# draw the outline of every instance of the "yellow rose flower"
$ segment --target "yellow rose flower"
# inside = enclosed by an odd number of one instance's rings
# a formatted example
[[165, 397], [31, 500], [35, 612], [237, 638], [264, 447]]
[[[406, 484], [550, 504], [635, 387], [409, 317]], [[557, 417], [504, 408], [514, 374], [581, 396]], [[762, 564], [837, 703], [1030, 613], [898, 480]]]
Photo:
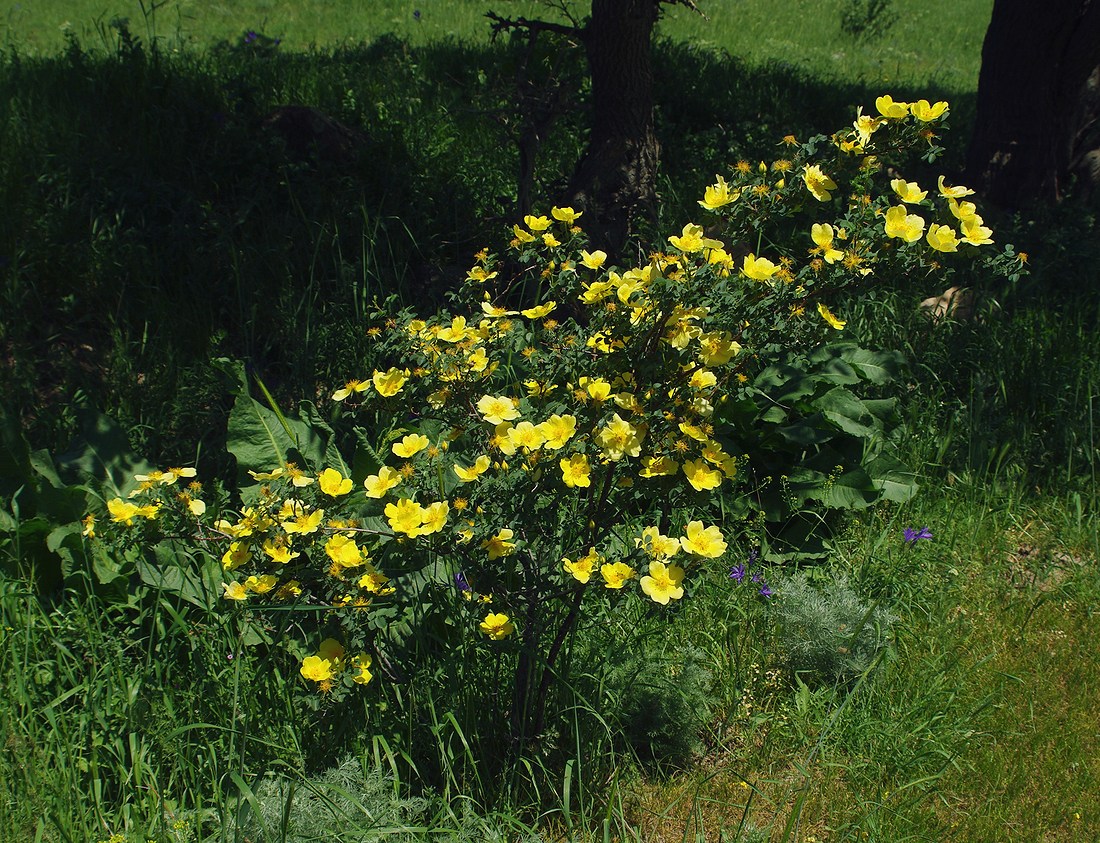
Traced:
[[903, 119], [909, 114], [909, 105], [904, 102], [895, 102], [890, 95], [883, 95], [876, 99], [876, 108], [883, 117], [890, 119]]
[[559, 461], [559, 465], [562, 472], [563, 481], [568, 488], [586, 488], [590, 486], [590, 467], [586, 456], [582, 454], [575, 454], [568, 458], [564, 458]]
[[924, 231], [925, 221], [920, 215], [908, 214], [905, 205], [897, 205], [888, 209], [885, 215], [884, 230], [887, 236], [902, 239], [906, 242], [915, 242], [920, 239]]
[[479, 625], [479, 629], [492, 640], [497, 641], [502, 640], [515, 632], [514, 626], [507, 615], [502, 613], [490, 613]]
[[958, 248], [958, 239], [956, 233], [951, 227], [944, 225], [932, 224], [929, 229], [926, 239], [929, 245], [934, 249], [941, 252], [956, 252]]
[[562, 559], [564, 569], [568, 573], [575, 579], [583, 584], [587, 584], [595, 570], [597, 564], [601, 559], [593, 546], [586, 555], [578, 559], [574, 562], [567, 558]]
[[549, 301], [542, 305], [521, 311], [522, 315], [530, 319], [535, 320], [543, 318], [553, 311], [556, 306], [556, 301]]
[[704, 527], [701, 521], [690, 521], [686, 528], [685, 535], [680, 538], [681, 547], [688, 553], [709, 558], [717, 558], [725, 552], [727, 545], [719, 527], [715, 525]]
[[484, 395], [475, 405], [485, 421], [494, 425], [499, 425], [504, 422], [513, 420], [519, 417], [519, 413], [516, 407], [516, 403], [512, 398], [505, 396], [496, 396]]
[[607, 261], [607, 253], [602, 250], [596, 250], [592, 252], [581, 250], [581, 263], [586, 267], [593, 270], [598, 270]]
[[413, 434], [405, 435], [400, 442], [394, 443], [391, 447], [392, 452], [396, 455], [403, 458], [409, 458], [427, 447], [430, 443], [427, 437], [421, 434]]
[[486, 455], [482, 455], [477, 457], [473, 465], [468, 468], [460, 466], [456, 463], [453, 467], [455, 474], [464, 482], [470, 482], [477, 481], [480, 477], [490, 467], [490, 458]]
[[843, 330], [846, 325], [846, 320], [842, 320], [838, 318], [823, 304], [819, 302], [817, 305], [817, 309], [821, 317], [833, 328], [838, 331]]
[[895, 193], [903, 203], [914, 204], [921, 202], [927, 197], [927, 190], [921, 190], [916, 182], [908, 182], [902, 178], [897, 178], [890, 181], [891, 186]]
[[402, 476], [394, 469], [387, 466], [381, 466], [377, 475], [369, 475], [364, 481], [367, 497], [378, 499], [384, 497], [389, 490], [400, 484]]
[[622, 589], [627, 581], [636, 576], [636, 571], [628, 565], [620, 561], [613, 563], [603, 564], [600, 569], [601, 575], [604, 578], [605, 588], [612, 589]]
[[937, 119], [947, 112], [949, 107], [947, 102], [943, 101], [938, 102], [933, 105], [926, 100], [922, 99], [910, 105], [910, 113], [919, 120], [923, 122], [930, 122]]
[[406, 382], [409, 374], [408, 370], [399, 370], [395, 368], [391, 368], [384, 373], [375, 370], [372, 377], [372, 382], [377, 392], [384, 397], [391, 397], [397, 394]]
[[812, 239], [821, 251], [826, 262], [830, 264], [834, 263], [838, 260], [843, 258], [843, 252], [833, 247], [834, 237], [833, 227], [829, 224], [818, 224], [816, 223], [812, 225], [811, 234]]
[[602, 455], [607, 459], [614, 461], [620, 460], [625, 456], [635, 457], [639, 456], [641, 444], [645, 435], [644, 427], [635, 427], [615, 413], [610, 421], [598, 431], [596, 439], [602, 450]]
[[538, 425], [539, 431], [544, 438], [544, 447], [549, 450], [557, 450], [563, 447], [574, 435], [576, 431], [577, 420], [575, 416], [553, 414], [550, 418]]
[[837, 184], [816, 165], [809, 165], [804, 168], [802, 176], [807, 187], [813, 196], [820, 201], [828, 201], [832, 198], [830, 191], [837, 189]]
[[328, 661], [317, 656], [309, 656], [304, 659], [300, 668], [300, 675], [307, 679], [318, 683], [332, 679], [334, 675], [332, 668], [332, 664]]
[[403, 498], [394, 503], [387, 504], [384, 511], [391, 528], [395, 533], [403, 533], [411, 537], [419, 535], [424, 513], [420, 505], [410, 499]]
[[551, 210], [551, 216], [555, 219], [564, 223], [569, 226], [573, 226], [577, 219], [583, 215], [583, 212], [577, 212], [571, 207], [553, 207]]
[[707, 187], [703, 199], [697, 203], [706, 209], [713, 211], [737, 200], [740, 196], [740, 190], [735, 189], [731, 191], [724, 178], [716, 174], [716, 183]]
[[353, 484], [352, 479], [343, 477], [340, 472], [332, 468], [325, 468], [318, 477], [319, 484], [322, 491], [329, 496], [336, 497], [345, 495], [351, 492]]
[[683, 466], [684, 473], [692, 487], [698, 491], [706, 491], [718, 488], [721, 484], [723, 479], [722, 473], [711, 469], [705, 461], [701, 460], [686, 461]]
[[641, 578], [640, 583], [643, 592], [655, 602], [666, 606], [672, 600], [677, 600], [683, 597], [684, 592], [681, 586], [684, 575], [683, 569], [677, 566], [667, 566], [659, 561], [652, 561], [649, 567], [649, 574]]
[[744, 258], [741, 273], [752, 280], [763, 281], [767, 281], [771, 279], [779, 269], [777, 265], [765, 258], [758, 258], [751, 253]]
[[502, 528], [497, 534], [481, 543], [481, 548], [488, 550], [488, 557], [490, 561], [507, 556], [512, 555], [516, 549], [515, 543], [511, 541], [514, 537], [514, 531], [508, 528]]

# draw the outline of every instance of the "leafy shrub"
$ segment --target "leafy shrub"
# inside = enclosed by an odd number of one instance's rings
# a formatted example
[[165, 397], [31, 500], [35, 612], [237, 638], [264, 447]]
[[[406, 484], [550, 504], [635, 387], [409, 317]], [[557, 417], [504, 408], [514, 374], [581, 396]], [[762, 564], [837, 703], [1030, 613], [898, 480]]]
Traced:
[[681, 766], [689, 762], [702, 746], [701, 736], [712, 711], [711, 674], [706, 665], [705, 653], [691, 646], [660, 657], [642, 648], [621, 648], [605, 679], [606, 709], [616, 713], [617, 724], [638, 759], [657, 768]]
[[521, 838], [475, 815], [441, 818], [434, 812], [439, 807], [426, 798], [400, 796], [392, 778], [368, 767], [360, 760], [349, 758], [318, 776], [298, 782], [270, 773], [257, 784], [249, 798], [241, 800], [238, 816], [230, 821], [228, 831], [233, 837], [263, 843], [302, 843], [319, 840], [364, 843], [417, 843], [430, 831], [431, 839], [447, 843], [501, 843], [508, 841], [535, 843], [542, 839], [535, 836]]
[[774, 605], [781, 649], [792, 672], [810, 686], [850, 681], [867, 670], [890, 640], [890, 627], [894, 618], [887, 610], [865, 603], [851, 588], [846, 577], [833, 577], [817, 588], [806, 572], [798, 572], [782, 585]]
[[[877, 100], [878, 117], [858, 113], [851, 129], [784, 143], [790, 157], [754, 166], [745, 161], [709, 187], [699, 204], [712, 215], [712, 231], [690, 222], [638, 266], [609, 266], [606, 253], [588, 250], [578, 211], [567, 207], [524, 217], [502, 255], [481, 249], [450, 309], [428, 315], [381, 305], [367, 328], [381, 366], [334, 391], [328, 417], [307, 401], [292, 415], [242, 389], [230, 420], [229, 447], [239, 465], [243, 508], [232, 514], [206, 502], [186, 467], [144, 473], [129, 498], [108, 500], [109, 523], [86, 522], [86, 534], [102, 532], [120, 548], [202, 546], [221, 554], [226, 599], [271, 618], [273, 627], [300, 626], [318, 644], [289, 643], [315, 708], [328, 709], [383, 673], [383, 695], [421, 728], [426, 706], [449, 770], [477, 745], [494, 758], [525, 751], [568, 706], [564, 693], [572, 645], [581, 631], [642, 626], [690, 595], [707, 571], [723, 568], [728, 535], [766, 525], [765, 559], [774, 561], [815, 550], [809, 525], [827, 523], [831, 513], [911, 497], [916, 485], [892, 449], [901, 424], [895, 399], [879, 397], [898, 372], [898, 356], [831, 340], [846, 324], [826, 303], [835, 293], [901, 274], [951, 274], [962, 262], [982, 261], [990, 272], [1007, 273], [1018, 264], [1011, 251], [985, 258], [991, 236], [964, 188], [943, 183], [934, 195], [899, 176], [915, 152], [932, 161], [947, 103], [897, 103], [887, 96]], [[856, 602], [838, 585], [833, 609], [806, 599], [806, 618], [838, 623], [863, 635]], [[850, 675], [868, 648], [861, 637], [833, 649], [846, 658], [809, 663], [824, 676]], [[652, 714], [682, 702], [641, 696], [632, 704]], [[654, 752], [681, 752], [653, 729], [646, 740]]]

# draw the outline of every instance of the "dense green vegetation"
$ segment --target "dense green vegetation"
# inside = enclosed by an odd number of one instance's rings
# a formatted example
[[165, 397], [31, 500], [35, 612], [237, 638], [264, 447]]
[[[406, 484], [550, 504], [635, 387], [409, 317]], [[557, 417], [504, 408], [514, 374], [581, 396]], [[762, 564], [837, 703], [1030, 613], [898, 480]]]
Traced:
[[[848, 340], [905, 354], [909, 370], [890, 386], [905, 425], [898, 455], [919, 473], [919, 496], [850, 513], [819, 534], [829, 553], [808, 566], [771, 565], [775, 603], [743, 590], [721, 570], [711, 571], [677, 611], [640, 613], [618, 649], [596, 635], [576, 646], [571, 722], [519, 761], [468, 743], [462, 724], [496, 710], [489, 665], [470, 665], [413, 688], [380, 679], [338, 704], [326, 704], [274, 641], [298, 622], [227, 610], [219, 588], [201, 579], [203, 553], [152, 563], [111, 557], [81, 540], [79, 520], [99, 496], [154, 465], [196, 465], [205, 482], [234, 491], [230, 413], [244, 400], [290, 408], [307, 399], [323, 407], [334, 389], [375, 364], [366, 328], [386, 295], [430, 314], [463, 279], [478, 248], [502, 249], [515, 216], [518, 67], [537, 80], [553, 72], [564, 104], [540, 150], [534, 193], [545, 211], [583, 146], [587, 92], [580, 49], [553, 41], [528, 58], [517, 41], [489, 42], [479, 2], [448, 3], [448, 31], [428, 3], [378, 3], [360, 17], [322, 2], [204, 8], [182, 0], [144, 16], [143, 5], [17, 4], [6, 13], [0, 72], [0, 576], [0, 728], [0, 839], [147, 841], [284, 840], [1088, 840], [1100, 836], [1097, 648], [1100, 345], [1095, 208], [1076, 200], [1028, 218], [987, 218], [998, 241], [1027, 252], [1032, 273], [1013, 282], [964, 278], [977, 292], [974, 318], [931, 320], [917, 303], [942, 291], [921, 275], [876, 280], [837, 302]], [[898, 99], [950, 99], [952, 126], [938, 172], [956, 170], [972, 115], [980, 42], [991, 4], [907, 4], [886, 32], [844, 32], [840, 3], [727, 3], [707, 23], [678, 8], [662, 24], [657, 54], [662, 209], [640, 238], [651, 245], [699, 217], [702, 190], [739, 161], [774, 160], [777, 140], [843, 126], [885, 90]], [[297, 149], [264, 120], [285, 103], [310, 104], [354, 131], [337, 153]], [[903, 529], [924, 527], [934, 538], [905, 543]], [[730, 546], [730, 565], [748, 558], [748, 542]], [[446, 680], [480, 676], [485, 687]]]

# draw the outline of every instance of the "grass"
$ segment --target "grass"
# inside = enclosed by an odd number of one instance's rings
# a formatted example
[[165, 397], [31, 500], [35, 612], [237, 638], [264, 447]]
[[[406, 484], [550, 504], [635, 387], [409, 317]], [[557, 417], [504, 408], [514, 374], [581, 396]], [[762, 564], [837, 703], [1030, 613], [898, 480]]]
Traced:
[[[717, 570], [669, 628], [630, 621], [640, 637], [622, 653], [592, 634], [559, 741], [543, 755], [498, 777], [467, 743], [471, 725], [489, 712], [485, 666], [436, 677], [410, 697], [399, 685], [387, 688], [388, 719], [361, 706], [327, 709], [294, 690], [295, 660], [248, 624], [141, 579], [98, 584], [92, 558], [78, 557], [67, 591], [36, 592], [27, 543], [43, 538], [24, 491], [8, 497], [0, 517], [0, 839], [210, 841], [323, 837], [336, 840], [1100, 840], [1097, 692], [1098, 523], [1096, 402], [1100, 391], [1093, 210], [1076, 207], [998, 224], [1032, 254], [1036, 275], [1008, 289], [985, 289], [979, 322], [934, 324], [917, 311], [919, 280], [870, 291], [846, 308], [852, 337], [872, 347], [903, 348], [912, 364], [902, 392], [911, 435], [904, 448], [926, 487], [915, 503], [866, 511], [829, 538], [834, 553], [815, 581], [842, 574], [862, 601], [893, 613], [893, 641], [865, 674], [839, 679], [789, 671], [775, 617]], [[34, 447], [63, 451], [83, 403], [111, 411], [143, 456], [220, 472], [228, 386], [210, 357], [243, 357], [283, 401], [316, 396], [363, 362], [362, 325], [376, 298], [390, 293], [431, 306], [479, 246], [498, 240], [514, 198], [514, 45], [487, 46], [483, 3], [376, 3], [331, 14], [333, 3], [164, 4], [119, 3], [14, 3], [0, 23], [5, 52], [0, 62], [0, 349], [0, 385]], [[662, 228], [677, 230], [715, 170], [774, 154], [774, 138], [842, 123], [886, 86], [898, 96], [949, 95], [961, 135], [972, 116], [980, 40], [992, 3], [910, 3], [887, 34], [862, 41], [839, 31], [840, 3], [708, 3], [709, 23], [677, 8], [660, 24], [658, 118], [664, 151]], [[339, 166], [296, 157], [259, 125], [276, 104], [308, 102], [365, 134], [362, 148]], [[545, 200], [579, 153], [584, 80], [565, 74], [571, 105], [543, 144], [536, 193]], [[901, 527], [929, 525], [936, 539], [905, 548]], [[692, 697], [676, 690], [690, 649]], [[129, 32], [158, 50], [126, 40], [112, 18], [129, 17]], [[283, 41], [240, 44], [249, 28]]]
[[[234, 42], [247, 30], [259, 31], [297, 52], [314, 47], [354, 46], [390, 33], [419, 46], [454, 38], [485, 44], [491, 33], [484, 13], [491, 8], [505, 15], [565, 19], [545, 4], [512, 0], [495, 4], [476, 0], [453, 0], [444, 7], [436, 0], [384, 0], [338, 8], [329, 0], [289, 3], [266, 0], [219, 4], [180, 0], [157, 3], [146, 0], [116, 0], [110, 2], [46, 0], [13, 4], [0, 24], [0, 37], [23, 51], [51, 54], [63, 47], [65, 25], [84, 43], [99, 44], [113, 19], [127, 18], [134, 33], [148, 41], [159, 37], [171, 48], [204, 47], [220, 41]], [[659, 33], [676, 41], [726, 51], [756, 65], [779, 61], [828, 79], [858, 80], [873, 86], [930, 85], [953, 92], [968, 92], [976, 88], [981, 41], [992, 10], [992, 0], [964, 0], [945, 16], [934, 0], [910, 2], [881, 35], [871, 30], [861, 38], [841, 30], [842, 12], [853, 0], [798, 0], [778, 5], [762, 0], [744, 0], [735, 4], [716, 0], [699, 5], [706, 18], [681, 7], [666, 10]], [[567, 4], [574, 15], [584, 16], [584, 3]]]

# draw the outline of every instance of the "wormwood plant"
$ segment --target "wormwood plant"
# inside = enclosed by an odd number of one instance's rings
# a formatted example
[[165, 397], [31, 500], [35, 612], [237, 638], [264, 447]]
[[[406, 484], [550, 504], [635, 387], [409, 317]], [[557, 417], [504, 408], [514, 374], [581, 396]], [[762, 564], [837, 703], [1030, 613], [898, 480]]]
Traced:
[[[450, 310], [427, 315], [381, 308], [369, 328], [384, 366], [334, 392], [333, 427], [308, 403], [297, 420], [242, 395], [234, 415], [249, 441], [229, 443], [248, 479], [240, 491], [246, 505], [234, 515], [206, 505], [187, 468], [142, 474], [129, 498], [108, 500], [105, 526], [89, 515], [85, 532], [125, 547], [172, 540], [217, 551], [227, 604], [296, 623], [316, 644], [299, 651], [301, 677], [325, 708], [379, 677], [382, 695], [413, 710], [417, 690], [434, 686], [466, 700], [465, 714], [424, 709], [410, 719], [442, 736], [448, 717], [469, 753], [470, 729], [504, 738], [515, 753], [560, 725], [573, 641], [619, 629], [642, 629], [690, 595], [710, 566], [723, 567], [729, 540], [741, 532], [762, 534], [764, 556], [774, 561], [806, 552], [813, 538], [805, 526], [823, 522], [831, 511], [909, 498], [915, 484], [890, 447], [900, 423], [893, 399], [876, 396], [899, 372], [900, 357], [836, 341], [846, 324], [826, 303], [833, 295], [907, 274], [949, 276], [962, 262], [983, 261], [989, 272], [1008, 273], [1018, 264], [1011, 250], [987, 257], [992, 239], [966, 189], [939, 178], [937, 192], [904, 179], [915, 154], [934, 161], [947, 103], [899, 103], [883, 95], [875, 108], [832, 136], [782, 140], [785, 157], [755, 165], [740, 161], [728, 179], [718, 175], [700, 203], [710, 227], [690, 222], [636, 266], [609, 266], [606, 253], [587, 250], [581, 213], [567, 207], [524, 217], [502, 255], [481, 250]], [[345, 459], [333, 429], [350, 430], [358, 447]]]
[[878, 654], [888, 643], [892, 616], [885, 610], [862, 601], [844, 577], [835, 577], [816, 588], [805, 572], [799, 572], [784, 583], [775, 607], [779, 630], [780, 645], [791, 671], [809, 686], [853, 680], [869, 668]]

